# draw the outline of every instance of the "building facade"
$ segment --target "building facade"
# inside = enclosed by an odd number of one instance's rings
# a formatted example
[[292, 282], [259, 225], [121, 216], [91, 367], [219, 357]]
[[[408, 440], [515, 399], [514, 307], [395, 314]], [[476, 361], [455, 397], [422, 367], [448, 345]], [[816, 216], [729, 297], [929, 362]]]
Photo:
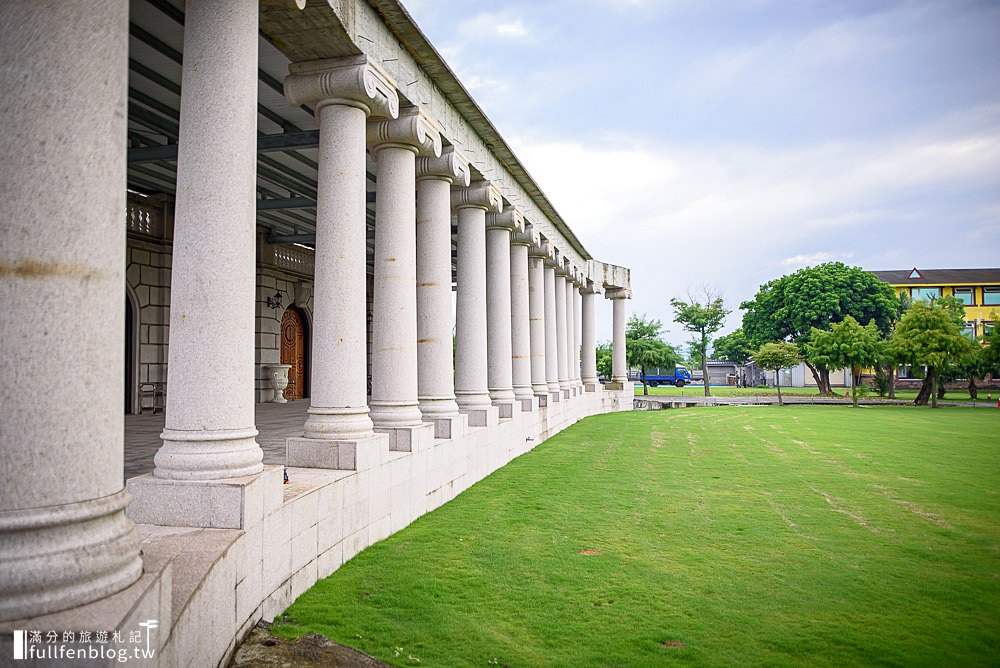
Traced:
[[[100, 0], [86, 5], [16, 0], [0, 4], [5, 152], [0, 158], [0, 296], [5, 306], [0, 347], [13, 375], [0, 392], [0, 653], [24, 652], [25, 628], [65, 633], [99, 632], [145, 630], [154, 665], [210, 665], [224, 662], [241, 636], [261, 618], [270, 619], [315, 582], [371, 543], [383, 539], [581, 417], [633, 406], [625, 362], [625, 303], [631, 293], [629, 270], [592, 257], [397, 0], [226, 0]], [[165, 420], [153, 472], [122, 482], [123, 415], [163, 404]], [[264, 465], [254, 417], [257, 403], [308, 401], [308, 418], [287, 440], [287, 467]], [[608, 385], [597, 381], [595, 303], [600, 294], [613, 302], [613, 375]]]
[[933, 269], [925, 270], [914, 268], [910, 270], [893, 270], [872, 272], [881, 280], [891, 285], [898, 294], [906, 293], [914, 300], [929, 300], [946, 296], [958, 298], [965, 303], [966, 333], [977, 338], [984, 336], [987, 330], [993, 327], [1000, 317], [1000, 268], [968, 269]]

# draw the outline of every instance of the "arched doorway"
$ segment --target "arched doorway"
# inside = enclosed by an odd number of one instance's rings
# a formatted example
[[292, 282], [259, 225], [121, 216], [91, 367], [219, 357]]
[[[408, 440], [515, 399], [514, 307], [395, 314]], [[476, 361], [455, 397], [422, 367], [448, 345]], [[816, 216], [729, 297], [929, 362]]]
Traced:
[[289, 371], [289, 384], [284, 393], [285, 398], [290, 401], [304, 398], [308, 395], [307, 380], [307, 370], [308, 366], [306, 324], [304, 315], [300, 309], [294, 306], [289, 306], [285, 311], [282, 318], [281, 327], [280, 363], [292, 365]]

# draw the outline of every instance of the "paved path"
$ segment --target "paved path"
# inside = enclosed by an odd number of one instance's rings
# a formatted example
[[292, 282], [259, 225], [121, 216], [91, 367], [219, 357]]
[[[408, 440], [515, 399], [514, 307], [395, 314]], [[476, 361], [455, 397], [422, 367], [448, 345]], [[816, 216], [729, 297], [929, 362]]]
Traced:
[[[634, 399], [634, 408], [642, 410], [655, 410], [669, 408], [682, 408], [699, 406], [728, 405], [778, 405], [778, 396], [714, 396], [706, 397], [702, 395], [684, 396], [648, 396], [636, 395]], [[831, 397], [807, 397], [794, 396], [782, 398], [785, 404], [826, 405], [851, 405], [850, 398]], [[997, 408], [996, 403], [983, 401], [971, 402], [953, 402], [942, 400], [937, 403], [942, 407], [954, 407]], [[913, 405], [911, 400], [863, 399], [858, 402], [862, 405]]]
[[[264, 452], [264, 464], [283, 464], [285, 459], [285, 439], [290, 436], [302, 434], [309, 404], [308, 399], [282, 404], [265, 403], [256, 405], [255, 420], [259, 434], [257, 440]], [[153, 459], [161, 444], [160, 435], [164, 427], [164, 414], [160, 413], [153, 415], [148, 413], [143, 415], [125, 415], [125, 463], [124, 474], [126, 479], [153, 471]]]

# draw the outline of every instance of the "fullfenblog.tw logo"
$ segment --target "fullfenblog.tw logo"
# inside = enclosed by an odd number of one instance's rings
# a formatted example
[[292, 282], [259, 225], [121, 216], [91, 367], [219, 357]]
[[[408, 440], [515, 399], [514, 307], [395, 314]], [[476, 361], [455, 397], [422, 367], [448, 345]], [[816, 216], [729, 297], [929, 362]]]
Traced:
[[151, 660], [156, 652], [155, 643], [151, 642], [152, 633], [158, 626], [158, 619], [138, 623], [142, 630], [85, 631], [63, 631], [13, 630], [13, 660], [111, 660], [121, 664], [131, 660], [140, 661]]

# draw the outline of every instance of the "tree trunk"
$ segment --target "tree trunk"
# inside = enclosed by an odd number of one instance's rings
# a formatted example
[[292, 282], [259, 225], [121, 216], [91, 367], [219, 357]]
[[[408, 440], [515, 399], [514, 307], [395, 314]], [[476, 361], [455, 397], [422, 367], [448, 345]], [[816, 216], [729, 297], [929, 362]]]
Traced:
[[914, 405], [927, 406], [929, 401], [933, 400], [936, 406], [936, 371], [929, 366], [927, 372], [917, 396], [914, 401]]
[[938, 400], [937, 392], [938, 384], [937, 371], [932, 367], [928, 367], [928, 376], [931, 380], [931, 404], [934, 409], [938, 407], [937, 399]]
[[648, 397], [648, 391], [646, 379], [646, 374], [644, 365], [640, 365], [640, 370], [643, 387], [643, 395]]
[[779, 406], [783, 406], [783, 401], [780, 389], [780, 370], [775, 370], [776, 376], [776, 385], [779, 403]]
[[702, 364], [703, 377], [704, 391], [704, 396], [710, 396], [710, 388], [708, 371], [707, 362], [707, 355], [703, 355]]
[[889, 387], [888, 395], [890, 399], [895, 399], [895, 390], [896, 372], [896, 368], [894, 364], [887, 364], [888, 373]]
[[820, 372], [817, 367], [813, 366], [810, 362], [806, 361], [805, 360], [805, 364], [812, 374], [816, 382], [817, 388], [820, 394], [824, 394], [823, 387], [823, 382], [822, 376]]
[[939, 382], [937, 389], [937, 399], [941, 399], [945, 398], [946, 391], [945, 382]]
[[977, 380], [974, 374], [970, 374], [968, 389], [969, 395], [971, 399], [976, 400], [978, 397], [978, 393]]

